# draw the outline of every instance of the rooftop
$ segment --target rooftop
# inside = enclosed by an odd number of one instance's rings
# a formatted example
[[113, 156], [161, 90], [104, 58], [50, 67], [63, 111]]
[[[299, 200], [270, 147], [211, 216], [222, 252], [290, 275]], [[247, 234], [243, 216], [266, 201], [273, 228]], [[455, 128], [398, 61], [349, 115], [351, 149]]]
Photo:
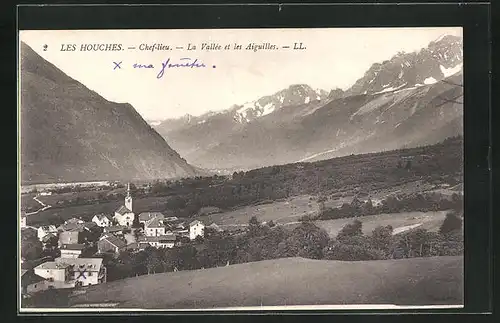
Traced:
[[147, 228], [162, 228], [166, 226], [163, 223], [163, 218], [153, 218], [145, 223], [144, 227]]
[[158, 236], [149, 237], [149, 236], [144, 237], [145, 239], [146, 240], [140, 242], [172, 242], [176, 241], [176, 236], [172, 234], [168, 235]]
[[70, 266], [68, 265], [70, 264], [58, 263], [54, 261], [50, 261], [41, 264], [35, 267], [35, 269], [64, 269]]
[[110, 217], [107, 216], [107, 215], [100, 213], [102, 214], [97, 214], [94, 216], [98, 218], [97, 219], [101, 221], [105, 219], [107, 219], [111, 221]]
[[123, 205], [119, 207], [115, 212], [123, 215], [124, 214], [128, 213], [132, 213], [132, 211], [128, 209], [128, 208]]
[[123, 226], [112, 226], [104, 228], [104, 231], [107, 232], [116, 232], [124, 230], [126, 228]]
[[48, 239], [54, 238], [57, 236], [52, 233], [47, 233], [49, 234], [44, 235], [42, 239], [42, 242], [47, 242], [50, 240]]
[[139, 214], [139, 221], [141, 222], [145, 222], [150, 221], [155, 218], [164, 219], [165, 215], [159, 212], [144, 212]]
[[202, 222], [198, 220], [196, 220], [192, 221], [190, 224], [189, 222], [189, 226], [193, 226], [199, 224], [204, 224]]
[[64, 244], [59, 248], [62, 250], [83, 250], [85, 247], [85, 245], [83, 244]]
[[112, 235], [108, 235], [101, 239], [100, 241], [107, 241], [116, 247], [121, 248], [125, 247], [127, 243], [117, 237]]
[[24, 273], [21, 278], [21, 284], [22, 286], [26, 286], [43, 281], [46, 279], [42, 277], [37, 275], [32, 271], [28, 271]]
[[68, 267], [68, 266], [72, 266], [80, 268], [92, 269], [96, 271], [100, 270], [103, 260], [102, 258], [64, 258], [58, 257], [60, 258], [56, 258], [54, 262], [57, 264]]

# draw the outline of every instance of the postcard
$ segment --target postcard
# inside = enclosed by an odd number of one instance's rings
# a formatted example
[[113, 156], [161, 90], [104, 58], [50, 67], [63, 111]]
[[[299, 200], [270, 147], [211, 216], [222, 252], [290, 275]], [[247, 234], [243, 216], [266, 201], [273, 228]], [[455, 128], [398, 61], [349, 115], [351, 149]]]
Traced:
[[339, 28], [95, 30], [20, 30], [19, 35], [19, 102], [18, 106], [20, 199], [18, 277], [20, 312], [81, 311], [161, 311], [420, 308], [463, 307], [464, 267], [463, 216], [463, 54], [462, 27], [431, 28]]

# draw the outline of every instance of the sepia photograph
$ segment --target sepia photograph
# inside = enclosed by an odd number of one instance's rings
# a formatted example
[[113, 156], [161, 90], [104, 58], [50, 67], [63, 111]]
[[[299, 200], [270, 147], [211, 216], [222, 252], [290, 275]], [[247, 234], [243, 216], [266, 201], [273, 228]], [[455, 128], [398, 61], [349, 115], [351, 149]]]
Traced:
[[18, 38], [18, 160], [19, 169], [18, 264], [18, 299], [21, 313], [59, 311], [157, 311], [333, 309], [463, 308], [464, 302], [464, 239], [463, 36], [461, 27], [335, 28], [59, 30], [20, 30]]

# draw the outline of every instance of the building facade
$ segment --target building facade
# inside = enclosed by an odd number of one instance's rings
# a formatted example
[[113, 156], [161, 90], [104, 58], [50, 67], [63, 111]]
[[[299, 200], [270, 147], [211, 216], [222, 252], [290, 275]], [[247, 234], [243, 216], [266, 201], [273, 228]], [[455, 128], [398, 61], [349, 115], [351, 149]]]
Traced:
[[37, 235], [39, 240], [42, 241], [42, 240], [47, 234], [51, 233], [57, 235], [58, 231], [56, 227], [53, 225], [48, 225], [46, 226], [42, 226], [37, 229]]
[[55, 288], [69, 288], [77, 286], [88, 286], [106, 282], [106, 269], [102, 264], [102, 258], [60, 258], [55, 259], [54, 261], [46, 262], [34, 268], [35, 274], [46, 279], [49, 285]]
[[76, 258], [80, 257], [82, 253], [85, 248], [85, 244], [70, 244], [66, 245], [62, 245], [60, 248], [61, 256], [61, 258]]
[[193, 240], [198, 236], [204, 237], [204, 229], [205, 227], [203, 223], [198, 220], [195, 220], [189, 224], [189, 237], [192, 241]]
[[107, 216], [103, 214], [97, 214], [92, 218], [92, 222], [95, 223], [96, 223], [97, 226], [102, 227], [108, 227], [112, 225], [112, 220]]

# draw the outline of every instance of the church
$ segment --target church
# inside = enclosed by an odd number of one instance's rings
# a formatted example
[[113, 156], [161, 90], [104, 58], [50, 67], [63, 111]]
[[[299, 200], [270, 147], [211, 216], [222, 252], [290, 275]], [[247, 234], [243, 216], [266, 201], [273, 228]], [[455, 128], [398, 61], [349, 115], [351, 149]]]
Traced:
[[133, 200], [130, 191], [130, 184], [127, 184], [127, 194], [125, 198], [125, 204], [119, 207], [115, 212], [114, 219], [117, 221], [119, 225], [128, 227], [132, 226], [134, 219], [135, 216], [133, 212]]

